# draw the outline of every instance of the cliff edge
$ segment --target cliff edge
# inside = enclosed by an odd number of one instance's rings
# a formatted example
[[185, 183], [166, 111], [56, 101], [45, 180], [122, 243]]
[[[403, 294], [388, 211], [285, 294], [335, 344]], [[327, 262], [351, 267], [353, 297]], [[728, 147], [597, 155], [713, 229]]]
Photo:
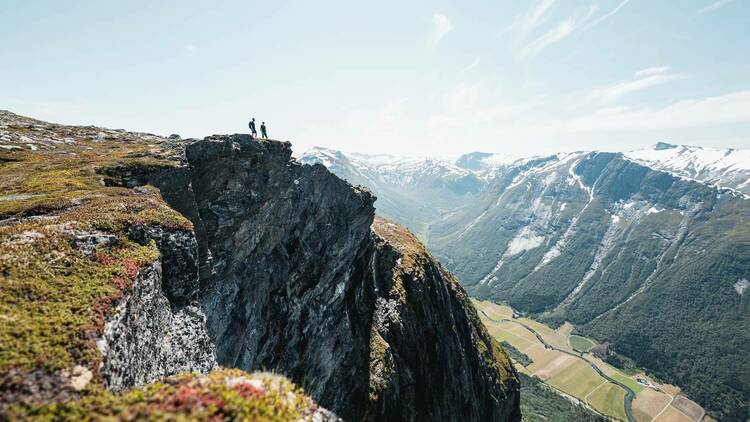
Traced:
[[[485, 331], [459, 283], [405, 229], [374, 217], [374, 196], [337, 178], [320, 165], [304, 166], [292, 159], [289, 143], [254, 140], [245, 135], [213, 136], [200, 141], [172, 139], [118, 130], [50, 124], [2, 112], [0, 116], [0, 284], [0, 337], [5, 345], [0, 352], [0, 406], [15, 416], [57, 402], [94, 401], [103, 394], [134, 407], [132, 391], [180, 390], [185, 385], [220, 383], [211, 398], [247, 393], [248, 386], [267, 381], [227, 382], [231, 378], [254, 379], [249, 375], [223, 373], [219, 366], [248, 371], [265, 370], [281, 374], [300, 386], [311, 398], [294, 417], [336, 419], [315, 402], [347, 420], [520, 420], [518, 377], [504, 352]], [[199, 379], [169, 377], [186, 370]], [[219, 413], [220, 417], [236, 417], [241, 413]], [[244, 410], [260, 405], [246, 402]]]

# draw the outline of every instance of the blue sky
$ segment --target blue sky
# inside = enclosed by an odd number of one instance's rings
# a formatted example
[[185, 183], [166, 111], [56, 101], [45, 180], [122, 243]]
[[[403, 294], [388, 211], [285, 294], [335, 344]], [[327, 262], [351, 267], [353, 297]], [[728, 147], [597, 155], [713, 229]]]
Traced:
[[359, 152], [431, 155], [449, 155], [478, 150], [524, 155], [581, 149], [628, 150], [661, 141], [720, 147], [750, 148], [750, 2], [743, 0], [648, 1], [644, 0], [559, 0], [454, 2], [352, 1], [186, 1], [77, 2], [3, 0], [0, 4], [0, 108], [54, 122], [95, 125], [193, 137], [245, 131], [250, 115], [267, 122], [271, 137], [292, 141], [297, 152], [318, 145]]

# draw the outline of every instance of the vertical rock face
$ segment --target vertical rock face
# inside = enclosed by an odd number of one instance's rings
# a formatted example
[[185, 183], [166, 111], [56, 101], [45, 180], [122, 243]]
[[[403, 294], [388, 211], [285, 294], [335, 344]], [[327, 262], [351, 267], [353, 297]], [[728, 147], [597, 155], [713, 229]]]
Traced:
[[370, 392], [374, 407], [372, 414], [384, 420], [520, 420], [518, 405], [519, 395], [516, 375], [505, 353], [484, 329], [458, 280], [429, 255], [421, 243], [403, 227], [377, 217], [373, 229], [374, 248], [371, 257], [371, 277], [376, 295], [375, 310], [371, 324], [370, 377]]
[[304, 166], [292, 160], [289, 143], [257, 141], [241, 135], [213, 137], [187, 145], [188, 175], [177, 172], [153, 178], [170, 204], [193, 221], [200, 244], [201, 302], [219, 365], [247, 369], [277, 370], [303, 386], [318, 402], [348, 420], [519, 420], [517, 378], [507, 356], [487, 334], [459, 285], [405, 229], [380, 220], [374, 226], [374, 199], [369, 192], [355, 188], [329, 173], [322, 165]]
[[145, 243], [155, 240], [161, 252], [160, 259], [140, 271], [132, 286], [126, 290], [104, 325], [103, 336], [96, 342], [103, 356], [101, 372], [107, 387], [115, 391], [134, 386], [139, 386], [179, 372], [207, 372], [216, 366], [214, 350], [206, 328], [206, 318], [198, 303], [197, 243], [192, 232], [179, 230], [171, 231], [136, 224], [131, 230], [130, 238]]

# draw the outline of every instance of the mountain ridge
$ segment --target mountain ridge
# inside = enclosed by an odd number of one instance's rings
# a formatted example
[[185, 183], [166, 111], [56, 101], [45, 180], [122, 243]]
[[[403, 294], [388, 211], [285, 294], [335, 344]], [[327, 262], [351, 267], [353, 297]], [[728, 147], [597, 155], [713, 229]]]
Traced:
[[[385, 203], [376, 203], [378, 211], [417, 231], [440, 260], [456, 273], [473, 296], [511, 305], [556, 326], [567, 319], [578, 325], [579, 329], [659, 376], [685, 388], [688, 395], [707, 406], [710, 413], [729, 420], [746, 415], [749, 386], [734, 381], [737, 374], [749, 371], [750, 366], [740, 363], [744, 347], [750, 340], [737, 326], [748, 322], [747, 298], [737, 289], [748, 276], [750, 203], [744, 193], [646, 166], [620, 153], [576, 152], [516, 161], [510, 165], [493, 168], [492, 177], [477, 190], [450, 191], [433, 179], [399, 187], [397, 197], [383, 178], [370, 185], [333, 165], [331, 169], [352, 182], [370, 186]], [[424, 214], [415, 203], [438, 211]], [[661, 145], [657, 151], [672, 151], [673, 147]]]

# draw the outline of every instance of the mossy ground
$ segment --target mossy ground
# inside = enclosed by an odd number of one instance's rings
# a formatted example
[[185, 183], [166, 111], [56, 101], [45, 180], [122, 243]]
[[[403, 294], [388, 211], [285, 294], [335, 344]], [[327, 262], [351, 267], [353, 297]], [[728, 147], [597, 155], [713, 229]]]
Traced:
[[[143, 245], [130, 240], [128, 233], [134, 225], [158, 226], [170, 230], [193, 230], [191, 222], [165, 204], [157, 189], [146, 185], [137, 189], [108, 186], [114, 173], [125, 175], [179, 165], [181, 143], [149, 135], [104, 129], [49, 124], [0, 111], [0, 134], [19, 143], [0, 149], [0, 420], [57, 420], [70, 421], [103, 420], [203, 421], [208, 420], [285, 421], [310, 420], [318, 406], [288, 379], [270, 374], [248, 374], [239, 370], [218, 369], [207, 375], [183, 374], [118, 394], [106, 390], [97, 373], [101, 357], [95, 342], [113, 305], [136, 278], [140, 270], [156, 261], [160, 254], [154, 242]], [[82, 388], [69, 382], [74, 373], [85, 373], [89, 377]], [[81, 247], [80, 241], [93, 236], [109, 239], [95, 246]]]
[[37, 406], [12, 406], [7, 415], [11, 420], [88, 421], [112, 420], [127, 421], [139, 420], [158, 421], [210, 421], [214, 420], [283, 422], [311, 420], [317, 406], [303, 391], [284, 378], [271, 374], [248, 374], [240, 370], [220, 369], [206, 375], [182, 374], [139, 388], [116, 394], [100, 389], [83, 399]]
[[[178, 164], [177, 160], [161, 158], [168, 155], [166, 148], [131, 137], [129, 141], [100, 141], [92, 139], [89, 133], [97, 128], [79, 128], [53, 125], [44, 136], [52, 139], [58, 129], [67, 139], [44, 149], [0, 151], [0, 327], [0, 380], [11, 370], [29, 371], [42, 369], [52, 373], [77, 365], [89, 367], [95, 374], [99, 357], [94, 340], [111, 305], [135, 278], [139, 270], [159, 258], [155, 244], [141, 245], [128, 240], [127, 231], [134, 224], [154, 225], [175, 229], [192, 230], [191, 223], [164, 203], [155, 188], [137, 190], [104, 186], [101, 173], [105, 169], [117, 167], [170, 167]], [[86, 233], [115, 235], [115, 244], [85, 253], [72, 245], [76, 237]], [[4, 131], [19, 136], [30, 130], [24, 125], [8, 125]]]

